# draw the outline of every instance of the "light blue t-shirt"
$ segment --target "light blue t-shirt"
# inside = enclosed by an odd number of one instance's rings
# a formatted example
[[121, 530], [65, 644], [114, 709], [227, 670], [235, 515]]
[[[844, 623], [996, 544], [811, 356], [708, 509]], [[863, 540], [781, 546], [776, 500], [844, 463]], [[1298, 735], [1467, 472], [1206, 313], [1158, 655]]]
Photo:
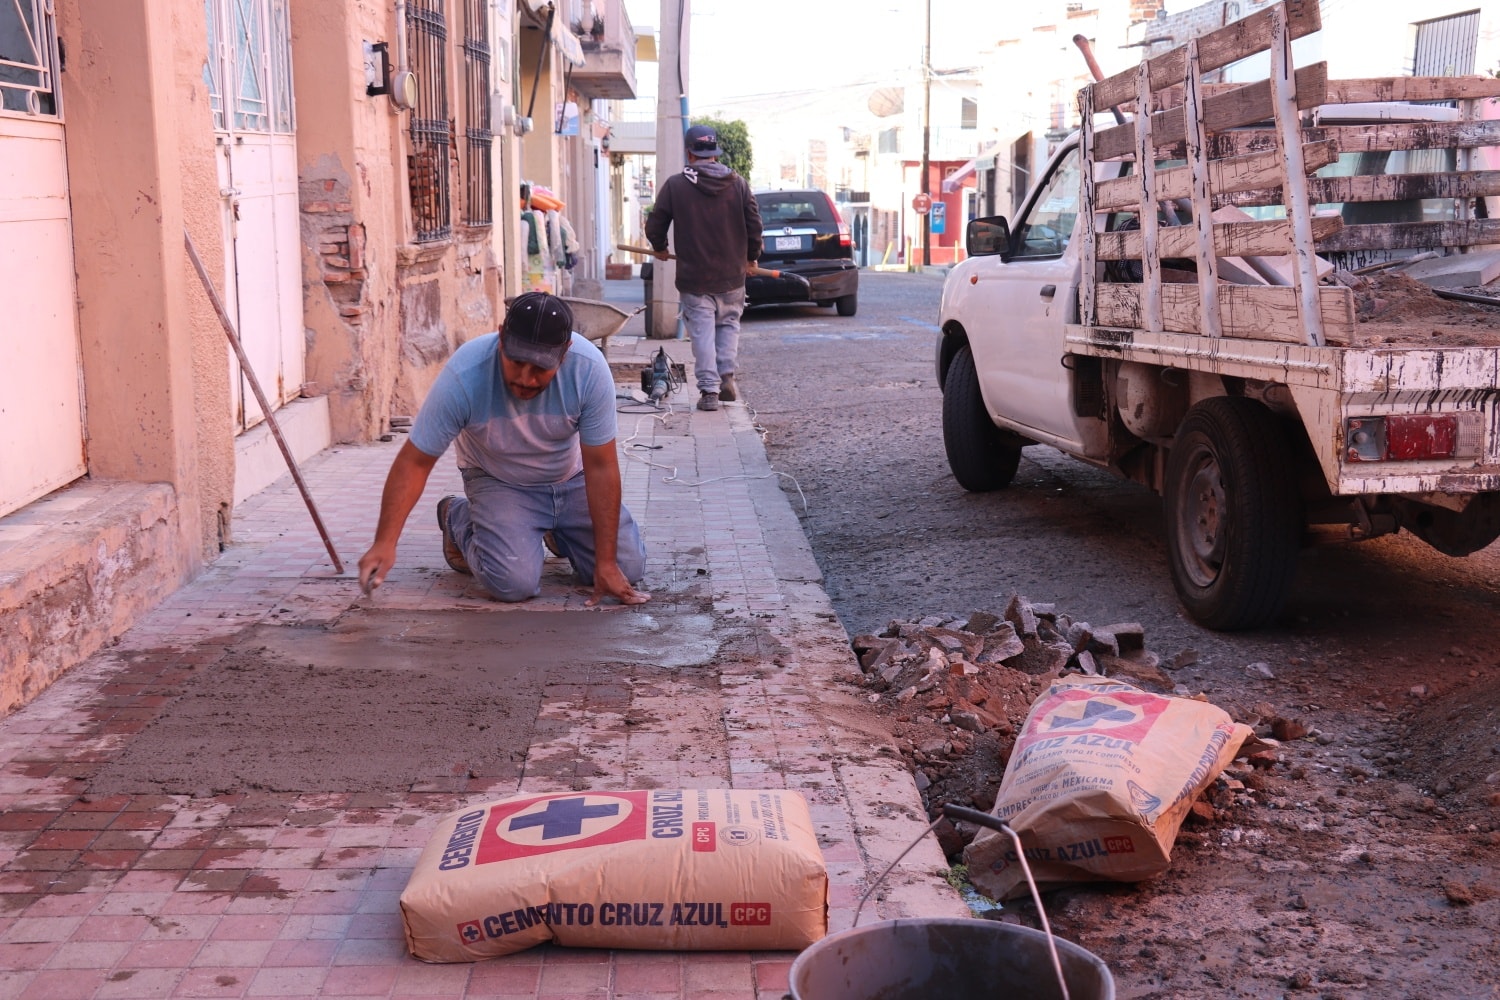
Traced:
[[522, 486], [562, 483], [583, 471], [580, 445], [596, 446], [614, 441], [617, 431], [613, 378], [603, 354], [594, 344], [575, 332], [555, 378], [541, 394], [530, 400], [517, 399], [507, 390], [500, 369], [498, 332], [482, 336], [459, 347], [444, 366], [413, 423], [409, 437], [415, 448], [430, 456], [439, 456], [455, 441], [459, 468], [479, 468], [503, 483]]

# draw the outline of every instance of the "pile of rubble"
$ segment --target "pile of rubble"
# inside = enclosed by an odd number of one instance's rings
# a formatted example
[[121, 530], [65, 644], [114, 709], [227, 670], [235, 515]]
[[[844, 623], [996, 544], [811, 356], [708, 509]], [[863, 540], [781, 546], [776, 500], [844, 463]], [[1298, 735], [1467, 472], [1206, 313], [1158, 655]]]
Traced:
[[[978, 610], [966, 616], [939, 613], [910, 622], [892, 622], [882, 634], [857, 636], [851, 643], [860, 661], [866, 696], [893, 720], [899, 750], [911, 767], [929, 815], [935, 819], [942, 804], [953, 803], [991, 811], [1009, 755], [1034, 700], [1066, 671], [1111, 676], [1159, 693], [1186, 694], [1162, 668], [1160, 657], [1146, 649], [1144, 630], [1138, 623], [1119, 623], [1098, 627], [1058, 612], [1055, 606], [1013, 595], [1001, 616]], [[938, 831], [945, 854], [956, 855], [975, 831], [959, 831], [944, 824]], [[1173, 657], [1170, 668], [1195, 662], [1196, 656], [1188, 650]]]

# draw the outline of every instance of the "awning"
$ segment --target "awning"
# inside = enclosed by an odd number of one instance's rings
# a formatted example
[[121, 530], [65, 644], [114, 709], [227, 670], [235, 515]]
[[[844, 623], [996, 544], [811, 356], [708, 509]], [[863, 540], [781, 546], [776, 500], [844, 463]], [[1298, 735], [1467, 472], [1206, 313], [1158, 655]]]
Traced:
[[554, 12], [548, 9], [554, 5], [554, 0], [523, 0], [531, 19], [540, 26], [548, 25], [550, 14], [550, 38], [564, 60], [574, 66], [583, 66], [585, 61], [581, 44], [578, 38], [570, 29], [567, 23], [567, 19], [560, 11]]
[[552, 20], [551, 36], [564, 60], [576, 67], [584, 65], [585, 60], [580, 41], [567, 25], [565, 18], [555, 16]]
[[981, 166], [987, 168], [993, 165], [1001, 143], [995, 143], [980, 155], [968, 161], [942, 181], [941, 188], [942, 193], [949, 194], [959, 189], [965, 180]]

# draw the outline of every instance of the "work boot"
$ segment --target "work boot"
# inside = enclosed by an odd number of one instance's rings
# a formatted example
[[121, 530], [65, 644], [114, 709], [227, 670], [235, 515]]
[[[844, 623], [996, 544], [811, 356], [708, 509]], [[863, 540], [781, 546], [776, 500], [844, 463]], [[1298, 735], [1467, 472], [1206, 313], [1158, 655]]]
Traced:
[[545, 531], [542, 536], [542, 540], [546, 551], [552, 558], [562, 558], [562, 554], [558, 547], [554, 536], [551, 531]]
[[705, 411], [717, 411], [720, 407], [720, 394], [716, 392], [711, 392], [705, 391], [701, 393], [700, 398], [697, 404], [697, 409]]
[[734, 402], [738, 399], [737, 390], [733, 373], [722, 376], [720, 389], [718, 395], [721, 402]]
[[451, 569], [464, 574], [472, 574], [461, 549], [453, 537], [448, 520], [448, 512], [452, 503], [457, 497], [452, 494], [441, 499], [437, 505], [437, 517], [442, 535], [442, 549], [445, 560]]

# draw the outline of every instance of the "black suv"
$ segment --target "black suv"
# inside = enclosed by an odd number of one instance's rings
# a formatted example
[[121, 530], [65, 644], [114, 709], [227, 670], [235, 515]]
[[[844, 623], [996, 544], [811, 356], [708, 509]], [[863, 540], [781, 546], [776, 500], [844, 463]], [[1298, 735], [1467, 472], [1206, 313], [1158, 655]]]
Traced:
[[755, 193], [763, 225], [764, 246], [758, 262], [760, 267], [805, 277], [808, 286], [794, 279], [751, 276], [746, 280], [747, 304], [751, 306], [780, 303], [812, 302], [818, 306], [835, 305], [840, 316], [854, 316], [857, 309], [858, 269], [854, 262], [850, 231], [828, 194], [816, 189], [763, 191]]

